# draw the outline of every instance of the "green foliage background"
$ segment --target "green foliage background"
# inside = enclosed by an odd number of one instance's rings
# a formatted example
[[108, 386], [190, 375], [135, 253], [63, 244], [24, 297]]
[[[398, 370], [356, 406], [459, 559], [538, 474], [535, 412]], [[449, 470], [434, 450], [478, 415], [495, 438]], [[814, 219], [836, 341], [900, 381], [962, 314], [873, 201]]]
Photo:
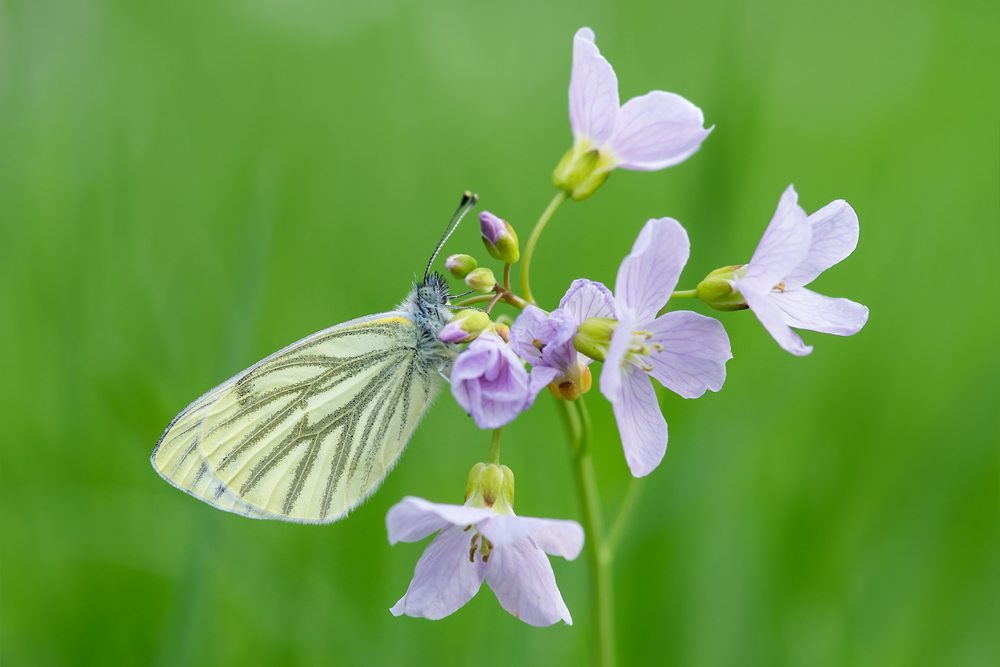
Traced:
[[[331, 324], [394, 306], [424, 263], [462, 189], [476, 189], [484, 206], [510, 220], [524, 237], [553, 194], [550, 172], [571, 141], [566, 103], [573, 32], [589, 24], [619, 75], [623, 100], [656, 88], [679, 92], [701, 106], [715, 131], [692, 160], [660, 173], [617, 172], [591, 200], [562, 207], [537, 250], [533, 286], [543, 304], [553, 305], [575, 276], [613, 283], [617, 267], [646, 218], [673, 215], [687, 227], [694, 249], [679, 288], [690, 288], [715, 266], [747, 261], [785, 186], [794, 181], [808, 212], [843, 197], [859, 212], [863, 235], [854, 256], [818, 279], [817, 291], [866, 303], [872, 319], [853, 339], [804, 333], [816, 352], [802, 360], [782, 352], [748, 313], [722, 313], [735, 353], [724, 390], [693, 402], [662, 392], [672, 440], [664, 462], [651, 476], [615, 564], [621, 664], [718, 665], [997, 665], [1000, 594], [997, 283], [1000, 237], [996, 3], [916, 0], [492, 3], [294, 0], [30, 1], [0, 3], [0, 398], [2, 409], [0, 656], [4, 665], [132, 665], [579, 664], [587, 658], [588, 612], [585, 562], [553, 561], [574, 625], [532, 629], [504, 613], [486, 587], [465, 609], [440, 622], [392, 617], [387, 610], [404, 591], [423, 544], [387, 546], [383, 514], [405, 494], [460, 503], [469, 466], [487, 456], [488, 442], [446, 393], [430, 413], [381, 491], [347, 521], [321, 528], [254, 521], [218, 512], [169, 487], [149, 468], [148, 454], [172, 416], [209, 387], [284, 345]], [[529, 516], [579, 517], [555, 402], [542, 395], [536, 408], [505, 431], [504, 461], [517, 473], [518, 511]], [[598, 426], [597, 462], [606, 511], [615, 512], [629, 480], [609, 408], [596, 390], [588, 398]], [[474, 222], [461, 228], [447, 249], [484, 256]]]

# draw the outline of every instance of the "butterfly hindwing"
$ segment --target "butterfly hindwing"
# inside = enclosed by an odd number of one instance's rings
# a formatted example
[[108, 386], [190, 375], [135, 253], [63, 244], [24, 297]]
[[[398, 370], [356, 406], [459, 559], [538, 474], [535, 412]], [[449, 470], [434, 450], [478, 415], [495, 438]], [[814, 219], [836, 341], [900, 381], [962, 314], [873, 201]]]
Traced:
[[372, 492], [395, 462], [437, 389], [438, 368], [429, 368], [418, 353], [419, 329], [402, 313], [388, 313], [363, 318], [319, 332], [280, 351], [207, 393], [181, 413], [166, 430], [153, 455], [153, 464], [168, 481], [219, 508], [259, 518], [279, 518], [292, 521], [324, 523], [338, 519]]

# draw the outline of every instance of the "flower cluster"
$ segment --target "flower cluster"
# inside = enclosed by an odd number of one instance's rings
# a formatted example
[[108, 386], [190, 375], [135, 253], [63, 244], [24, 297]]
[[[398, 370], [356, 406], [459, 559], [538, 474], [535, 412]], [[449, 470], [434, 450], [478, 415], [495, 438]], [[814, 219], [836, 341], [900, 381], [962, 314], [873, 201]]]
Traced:
[[[390, 543], [416, 541], [437, 533], [418, 562], [411, 584], [391, 613], [437, 619], [452, 613], [473, 597], [485, 580], [507, 611], [533, 626], [571, 621], [545, 554], [574, 559], [583, 547], [584, 531], [576, 522], [519, 517], [513, 514], [513, 472], [499, 464], [499, 430], [533, 405], [543, 388], [568, 405], [592, 390], [592, 364], [600, 362], [599, 391], [612, 405], [627, 466], [635, 478], [649, 475], [663, 460], [668, 442], [667, 422], [660, 408], [653, 381], [684, 398], [693, 399], [722, 388], [733, 351], [721, 320], [674, 307], [673, 298], [696, 298], [718, 311], [750, 310], [782, 349], [800, 357], [812, 351], [792, 328], [846, 336], [859, 332], [867, 320], [868, 308], [848, 300], [825, 297], [806, 288], [820, 273], [849, 256], [859, 241], [858, 217], [845, 201], [837, 200], [809, 216], [798, 204], [796, 191], [789, 185], [749, 262], [714, 270], [692, 290], [675, 291], [690, 254], [689, 236], [679, 221], [668, 217], [648, 219], [619, 267], [613, 289], [584, 277], [572, 281], [555, 310], [546, 311], [532, 301], [527, 283], [531, 251], [552, 212], [566, 199], [581, 201], [593, 195], [614, 169], [656, 170], [678, 164], [696, 152], [709, 134], [700, 109], [679, 95], [656, 90], [620, 105], [615, 72], [596, 46], [593, 31], [584, 27], [574, 36], [569, 112], [574, 141], [552, 175], [559, 194], [540, 220], [523, 252], [513, 225], [488, 210], [480, 215], [482, 240], [490, 257], [504, 264], [502, 281], [470, 255], [453, 255], [445, 261], [450, 273], [482, 296], [472, 297], [440, 332], [441, 341], [465, 345], [449, 368], [450, 393], [481, 429], [495, 430], [490, 465], [479, 463], [471, 472], [463, 506], [443, 505], [407, 496], [386, 516]], [[501, 301], [521, 310], [515, 321], [492, 318], [491, 309]], [[510, 268], [523, 257], [521, 298], [510, 287]], [[471, 304], [488, 303], [483, 311]]]

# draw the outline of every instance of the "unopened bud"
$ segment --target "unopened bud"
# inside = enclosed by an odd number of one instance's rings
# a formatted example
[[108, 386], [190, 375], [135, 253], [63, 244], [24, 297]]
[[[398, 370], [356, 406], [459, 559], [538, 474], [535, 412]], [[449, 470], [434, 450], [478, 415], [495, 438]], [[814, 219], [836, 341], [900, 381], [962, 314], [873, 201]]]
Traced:
[[556, 187], [563, 190], [574, 200], [580, 201], [589, 197], [607, 180], [614, 165], [606, 156], [602, 156], [599, 150], [590, 148], [590, 141], [576, 143], [563, 157], [553, 173], [553, 182]]
[[594, 360], [603, 361], [610, 345], [611, 336], [617, 325], [617, 321], [609, 318], [593, 317], [584, 321], [578, 328], [577, 333], [573, 339], [574, 348], [581, 353]]
[[746, 265], [734, 265], [720, 268], [710, 273], [697, 287], [696, 292], [699, 299], [719, 311], [731, 311], [747, 309], [748, 306], [743, 296], [736, 288], [738, 280], [743, 278], [746, 272]]
[[497, 283], [493, 272], [488, 268], [482, 267], [471, 271], [465, 278], [465, 283], [471, 288], [477, 292], [484, 293], [492, 292]]
[[513, 264], [519, 260], [519, 246], [517, 236], [512, 226], [506, 221], [487, 211], [483, 211], [480, 216], [482, 238], [488, 252], [492, 257], [508, 264]]
[[466, 343], [472, 340], [491, 325], [490, 316], [481, 310], [467, 309], [459, 312], [444, 326], [439, 334], [440, 340], [451, 343]]
[[462, 280], [472, 271], [478, 267], [478, 263], [472, 256], [463, 254], [456, 254], [448, 257], [445, 261], [445, 267], [454, 278]]

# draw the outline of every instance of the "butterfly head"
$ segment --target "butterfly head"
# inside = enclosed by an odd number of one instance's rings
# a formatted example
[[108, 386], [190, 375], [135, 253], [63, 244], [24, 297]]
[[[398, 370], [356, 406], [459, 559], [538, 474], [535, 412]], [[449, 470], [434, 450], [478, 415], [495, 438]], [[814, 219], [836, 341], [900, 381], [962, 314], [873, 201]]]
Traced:
[[433, 306], [442, 306], [446, 305], [450, 296], [450, 289], [448, 284], [445, 279], [441, 274], [434, 272], [426, 275], [424, 281], [420, 284], [415, 286], [418, 299], [427, 304]]

